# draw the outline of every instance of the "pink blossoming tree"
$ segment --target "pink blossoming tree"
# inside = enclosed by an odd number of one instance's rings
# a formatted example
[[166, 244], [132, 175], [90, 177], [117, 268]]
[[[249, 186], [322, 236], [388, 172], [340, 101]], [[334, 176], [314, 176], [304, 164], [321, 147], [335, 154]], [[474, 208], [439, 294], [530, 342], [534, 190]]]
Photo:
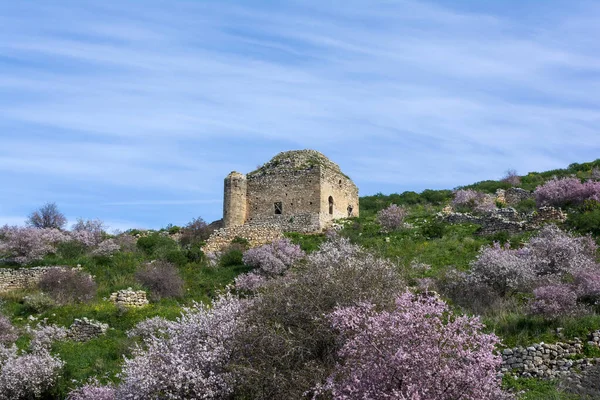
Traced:
[[390, 311], [379, 311], [370, 303], [338, 309], [331, 314], [332, 325], [339, 331], [344, 343], [339, 353], [341, 360], [334, 373], [330, 376], [324, 389], [330, 391], [334, 399], [400, 399], [445, 400], [457, 399], [478, 400], [508, 398], [501, 390], [497, 370], [502, 358], [494, 354], [494, 348], [500, 341], [495, 335], [482, 333], [483, 326], [477, 317], [455, 316], [444, 302], [434, 296], [416, 296], [406, 292], [397, 298], [395, 308]]

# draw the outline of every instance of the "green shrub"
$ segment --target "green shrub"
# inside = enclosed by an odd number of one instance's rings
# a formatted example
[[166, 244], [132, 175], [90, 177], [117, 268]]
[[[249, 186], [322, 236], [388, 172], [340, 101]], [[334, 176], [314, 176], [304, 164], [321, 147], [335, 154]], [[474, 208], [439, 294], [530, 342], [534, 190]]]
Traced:
[[237, 236], [231, 241], [231, 244], [235, 245], [239, 245], [245, 249], [247, 249], [249, 246], [249, 242], [247, 239]]
[[147, 236], [139, 238], [137, 242], [137, 247], [141, 250], [147, 255], [151, 257], [158, 258], [165, 258], [168, 252], [178, 249], [178, 245], [173, 239], [167, 236], [162, 235], [158, 233], [153, 233]]
[[166, 252], [163, 259], [171, 263], [175, 264], [179, 266], [183, 266], [187, 263], [188, 259], [185, 253], [182, 251], [178, 249], [174, 249]]
[[442, 238], [446, 230], [446, 224], [437, 220], [433, 219], [422, 225], [421, 230], [421, 234], [425, 237], [432, 239], [433, 238]]
[[584, 234], [591, 234], [596, 236], [600, 236], [600, 202], [594, 201], [586, 201], [582, 207], [579, 210], [570, 212], [566, 222], [568, 227]]
[[531, 198], [530, 199], [526, 199], [521, 201], [514, 206], [515, 209], [519, 212], [524, 213], [528, 213], [532, 212], [536, 210], [536, 203], [535, 199]]
[[69, 260], [73, 260], [78, 258], [85, 254], [86, 249], [84, 244], [80, 242], [75, 240], [59, 243], [57, 246], [57, 253], [62, 259]]
[[222, 267], [234, 266], [239, 265], [243, 265], [242, 256], [243, 258], [243, 251], [240, 249], [235, 247], [227, 250], [221, 255], [219, 262]]
[[188, 261], [194, 263], [199, 263], [203, 261], [204, 259], [204, 252], [202, 251], [202, 247], [200, 244], [196, 243], [196, 244], [189, 245], [187, 249], [185, 250], [185, 254]]
[[37, 292], [32, 294], [28, 295], [23, 298], [23, 303], [27, 310], [34, 313], [40, 313], [44, 312], [48, 310], [56, 305], [55, 301], [48, 295], [41, 292]]

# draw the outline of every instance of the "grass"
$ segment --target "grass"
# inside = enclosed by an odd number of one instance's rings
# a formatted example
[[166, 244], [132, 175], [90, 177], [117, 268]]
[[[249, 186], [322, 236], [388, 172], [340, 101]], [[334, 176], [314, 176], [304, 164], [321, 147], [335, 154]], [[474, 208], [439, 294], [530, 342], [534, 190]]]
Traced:
[[[19, 290], [0, 294], [2, 312], [10, 316], [15, 325], [22, 327], [33, 317], [64, 326], [70, 326], [76, 318], [87, 317], [109, 324], [110, 328], [105, 336], [84, 343], [66, 342], [57, 343], [53, 349], [66, 363], [61, 378], [51, 394], [53, 398], [64, 398], [71, 388], [78, 386], [93, 376], [104, 382], [116, 382], [125, 356], [131, 356], [132, 341], [125, 333], [142, 320], [156, 315], [175, 320], [180, 314], [183, 306], [188, 306], [196, 302], [209, 302], [238, 275], [251, 269], [239, 263], [239, 254], [231, 256], [227, 266], [209, 267], [202, 257], [193, 262], [179, 245], [166, 236], [156, 234], [145, 237], [137, 251], [119, 253], [109, 258], [88, 257], [76, 248], [65, 248], [58, 254], [31, 265], [78, 265], [94, 276], [98, 286], [97, 296], [89, 303], [57, 306], [36, 315], [22, 300], [32, 290]], [[452, 191], [430, 191], [420, 193], [408, 192], [386, 196], [381, 194], [361, 198], [361, 216], [345, 221], [340, 235], [392, 261], [410, 284], [415, 284], [418, 278], [439, 277], [452, 268], [466, 271], [482, 246], [491, 245], [494, 241], [509, 242], [515, 247], [528, 240], [531, 233], [514, 236], [502, 233], [488, 237], [478, 235], [479, 226], [468, 224], [445, 225], [434, 217], [450, 199]], [[528, 296], [515, 296], [505, 305], [483, 317], [487, 330], [501, 337], [505, 346], [524, 346], [542, 341], [548, 343], [580, 337], [585, 344], [587, 333], [600, 328], [600, 315], [594, 314], [551, 321], [526, 315], [523, 310]], [[140, 309], [125, 309], [117, 307], [105, 300], [113, 292], [124, 288], [144, 289], [135, 279], [136, 268], [153, 259], [168, 259], [175, 262], [185, 283], [185, 294], [179, 299], [163, 299]], [[505, 378], [503, 386], [519, 394], [521, 399], [570, 399], [575, 398], [557, 390], [555, 381]], [[383, 232], [376, 220], [377, 212], [392, 203], [408, 207], [407, 227], [391, 232]], [[315, 251], [326, 239], [324, 234], [286, 233], [287, 237], [307, 252]], [[572, 165], [566, 170], [549, 171], [558, 176], [565, 176], [572, 173], [583, 176], [600, 164], [598, 160], [593, 163]], [[575, 216], [568, 222], [581, 231], [596, 233], [596, 227], [588, 224], [589, 218]], [[554, 175], [547, 173], [531, 173], [523, 178], [524, 188], [549, 179]], [[469, 186], [475, 189], [491, 192], [505, 184], [494, 181], [485, 181]], [[584, 356], [599, 357], [600, 351], [596, 349], [584, 345]], [[24, 336], [17, 342], [21, 348], [27, 345], [28, 338]], [[430, 268], [412, 268], [414, 263], [426, 264]], [[563, 337], [559, 338], [555, 332], [558, 327], [563, 328]]]

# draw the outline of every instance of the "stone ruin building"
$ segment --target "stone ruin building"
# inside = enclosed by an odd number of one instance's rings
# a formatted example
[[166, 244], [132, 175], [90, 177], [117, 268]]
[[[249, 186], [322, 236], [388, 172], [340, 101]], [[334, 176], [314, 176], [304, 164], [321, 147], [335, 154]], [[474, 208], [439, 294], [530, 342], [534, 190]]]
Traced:
[[[359, 204], [358, 189], [351, 179], [342, 172], [338, 166], [321, 153], [314, 150], [298, 150], [280, 153], [260, 168], [245, 175], [234, 171], [225, 178], [224, 187], [223, 229], [216, 231], [208, 242], [205, 251], [216, 250], [235, 236], [246, 238], [254, 245], [272, 240], [283, 232], [301, 232], [305, 233], [320, 232], [329, 227], [335, 219], [359, 216]], [[261, 240], [261, 235], [269, 239]]]

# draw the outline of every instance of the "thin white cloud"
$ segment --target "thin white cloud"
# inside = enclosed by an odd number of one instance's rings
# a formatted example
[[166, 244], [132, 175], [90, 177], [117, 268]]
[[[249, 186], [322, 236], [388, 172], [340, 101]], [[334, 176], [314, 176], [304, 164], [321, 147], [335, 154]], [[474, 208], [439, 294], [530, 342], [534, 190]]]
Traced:
[[[523, 172], [558, 167], [596, 155], [600, 150], [598, 138], [600, 74], [600, 45], [589, 39], [600, 34], [594, 18], [600, 11], [594, 2], [552, 11], [543, 5], [547, 23], [481, 11], [458, 11], [448, 4], [413, 1], [348, 1], [340, 5], [317, 1], [287, 1], [268, 7], [218, 2], [180, 2], [173, 8], [162, 2], [74, 3], [67, 7], [41, 5], [35, 9], [16, 4], [2, 6], [7, 18], [0, 19], [0, 52], [16, 65], [0, 64], [0, 172], [8, 174], [15, 191], [25, 191], [19, 182], [27, 180], [32, 192], [48, 190], [43, 181], [49, 177], [71, 183], [74, 194], [82, 183], [99, 187], [88, 203], [128, 208], [132, 205], [204, 205], [216, 215], [223, 177], [231, 170], [249, 171], [276, 150], [307, 147], [319, 149], [344, 166], [361, 187], [377, 192], [377, 185], [453, 186], [474, 180], [497, 177], [509, 167]], [[114, 201], [106, 200], [115, 186], [145, 193], [120, 192]], [[198, 200], [189, 200], [189, 193], [200, 193]]]

